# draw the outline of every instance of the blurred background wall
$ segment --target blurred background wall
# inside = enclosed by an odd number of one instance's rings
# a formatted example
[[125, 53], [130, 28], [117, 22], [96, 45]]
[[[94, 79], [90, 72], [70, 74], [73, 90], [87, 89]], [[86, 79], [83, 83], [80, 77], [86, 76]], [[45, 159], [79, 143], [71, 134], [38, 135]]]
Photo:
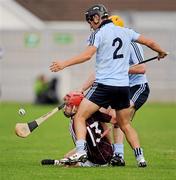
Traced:
[[[97, 3], [103, 3], [109, 9], [111, 14], [116, 15], [120, 15], [125, 21], [126, 26], [132, 28], [141, 33], [156, 40], [162, 47], [171, 53], [165, 60], [159, 62], [155, 61], [147, 64], [147, 73], [149, 82], [151, 89], [150, 101], [161, 101], [176, 102], [176, 73], [175, 69], [176, 65], [176, 34], [176, 0], [158, 0], [154, 1], [146, 0], [110, 0], [106, 1], [74, 0], [18, 0], [0, 0], [0, 75], [1, 101], [17, 101], [34, 102], [34, 93], [33, 88], [36, 77], [41, 74], [45, 74], [48, 78], [57, 77], [60, 81], [58, 88], [58, 94], [62, 97], [66, 93], [79, 87], [81, 83], [85, 80], [91, 71], [94, 70], [94, 59], [87, 63], [70, 67], [58, 73], [50, 73], [49, 66], [53, 60], [61, 59], [65, 59], [77, 54], [86, 48], [86, 41], [90, 33], [89, 25], [84, 20], [84, 11], [91, 5]], [[144, 47], [145, 57], [146, 59], [156, 55], [154, 52]]]

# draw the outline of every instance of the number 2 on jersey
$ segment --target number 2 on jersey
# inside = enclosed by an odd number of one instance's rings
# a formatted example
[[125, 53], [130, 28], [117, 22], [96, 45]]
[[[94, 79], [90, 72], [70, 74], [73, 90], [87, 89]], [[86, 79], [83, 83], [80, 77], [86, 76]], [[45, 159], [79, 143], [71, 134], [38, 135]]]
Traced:
[[116, 45], [118, 41], [118, 45], [113, 54], [113, 59], [117, 59], [125, 57], [122, 55], [124, 54], [118, 54], [118, 52], [121, 48], [123, 44], [122, 40], [118, 37], [114, 39], [112, 45], [112, 46], [116, 46]]

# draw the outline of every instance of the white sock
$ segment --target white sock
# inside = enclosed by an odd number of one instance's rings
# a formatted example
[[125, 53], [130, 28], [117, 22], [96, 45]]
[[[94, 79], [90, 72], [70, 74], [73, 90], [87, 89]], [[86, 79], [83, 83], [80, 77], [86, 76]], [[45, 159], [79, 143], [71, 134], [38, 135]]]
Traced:
[[76, 143], [76, 151], [80, 153], [84, 153], [88, 151], [87, 150], [86, 143], [87, 145], [86, 141], [81, 139], [82, 140], [77, 140]]
[[143, 149], [141, 148], [135, 148], [134, 151], [135, 156], [137, 161], [141, 161], [143, 159], [144, 161]]

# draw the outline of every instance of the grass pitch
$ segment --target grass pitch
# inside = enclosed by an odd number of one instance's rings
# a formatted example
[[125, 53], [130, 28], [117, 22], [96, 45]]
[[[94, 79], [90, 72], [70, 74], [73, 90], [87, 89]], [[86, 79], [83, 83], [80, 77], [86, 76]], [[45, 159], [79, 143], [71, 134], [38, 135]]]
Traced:
[[99, 179], [103, 180], [104, 179], [134, 180], [138, 179], [151, 180], [165, 180], [176, 179], [176, 104], [146, 104], [136, 115], [133, 124], [139, 134], [142, 146], [144, 150], [146, 159], [148, 163], [148, 167], [143, 169], [137, 168], [135, 159], [132, 150], [126, 142], [125, 145], [125, 153], [126, 167], [112, 167], [90, 168], [69, 168], [49, 166], [40, 166], [40, 160], [47, 158], [60, 158], [68, 151], [74, 147], [68, 130], [68, 124], [69, 120], [63, 116], [61, 112], [57, 113], [46, 122], [44, 123], [28, 137], [24, 139], [17, 137], [14, 132], [14, 127], [17, 122], [26, 122], [35, 119], [49, 111], [54, 107], [50, 106], [40, 106], [25, 104], [23, 106], [26, 111], [26, 116], [19, 116], [18, 113], [19, 105], [16, 103], [1, 103], [0, 106], [0, 180], [20, 179], [25, 180], [30, 179], [34, 180], [45, 179], [74, 179], [94, 180]]

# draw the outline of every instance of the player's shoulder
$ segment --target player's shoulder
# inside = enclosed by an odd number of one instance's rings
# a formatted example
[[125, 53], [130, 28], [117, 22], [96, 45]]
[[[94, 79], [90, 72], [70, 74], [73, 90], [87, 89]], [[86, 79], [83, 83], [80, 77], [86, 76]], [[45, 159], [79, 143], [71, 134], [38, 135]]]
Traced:
[[127, 27], [122, 27], [125, 29], [129, 31], [133, 31], [136, 32], [133, 28]]
[[136, 33], [139, 34], [141, 34], [132, 28], [124, 27], [123, 28], [124, 30], [131, 34], [131, 33], [136, 34]]

